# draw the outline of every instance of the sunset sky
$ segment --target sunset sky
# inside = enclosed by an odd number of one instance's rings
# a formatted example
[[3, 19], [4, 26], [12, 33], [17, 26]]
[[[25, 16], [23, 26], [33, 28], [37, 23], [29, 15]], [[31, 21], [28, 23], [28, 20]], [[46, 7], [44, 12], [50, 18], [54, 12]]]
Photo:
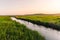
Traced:
[[60, 0], [0, 0], [0, 15], [19, 15], [24, 14], [22, 15], [27, 14], [40, 13], [49, 13], [47, 14], [52, 13], [50, 14], [55, 13], [60, 13]]

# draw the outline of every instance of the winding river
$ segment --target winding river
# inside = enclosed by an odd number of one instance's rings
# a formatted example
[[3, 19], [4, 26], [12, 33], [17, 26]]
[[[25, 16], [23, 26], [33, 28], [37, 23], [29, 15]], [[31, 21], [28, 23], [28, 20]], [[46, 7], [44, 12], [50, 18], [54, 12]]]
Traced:
[[26, 25], [26, 27], [32, 30], [34, 30], [41, 34], [41, 35], [45, 37], [46, 40], [60, 40], [60, 31], [54, 30], [49, 28], [45, 28], [47, 27], [37, 25], [30, 22], [25, 21], [23, 20], [17, 19], [13, 17], [11, 17], [12, 20], [16, 20], [15, 21], [20, 23]]

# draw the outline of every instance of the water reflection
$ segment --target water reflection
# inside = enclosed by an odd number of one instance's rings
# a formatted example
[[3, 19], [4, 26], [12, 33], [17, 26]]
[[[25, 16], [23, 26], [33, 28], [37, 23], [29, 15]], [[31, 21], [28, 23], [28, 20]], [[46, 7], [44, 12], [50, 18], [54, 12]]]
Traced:
[[46, 39], [47, 40], [60, 40], [60, 31], [55, 30], [48, 28], [43, 27], [45, 26], [39, 26], [35, 24], [33, 24], [30, 22], [29, 22], [22, 20], [17, 19], [13, 17], [11, 17], [11, 19], [16, 21], [22, 24], [26, 25], [26, 27], [32, 30], [38, 31], [38, 33], [42, 34]]

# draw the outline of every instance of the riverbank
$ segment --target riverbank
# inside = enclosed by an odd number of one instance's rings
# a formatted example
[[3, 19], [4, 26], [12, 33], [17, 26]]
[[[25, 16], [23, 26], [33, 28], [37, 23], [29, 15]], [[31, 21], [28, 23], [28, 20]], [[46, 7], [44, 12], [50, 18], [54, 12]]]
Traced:
[[38, 33], [39, 32], [33, 31], [29, 29], [24, 25], [11, 19], [11, 17], [9, 16], [0, 16], [0, 40], [45, 40], [45, 38]]
[[28, 15], [26, 16], [14, 16], [18, 19], [24, 20], [30, 22], [31, 22], [35, 24], [45, 26], [45, 27], [54, 29], [60, 31], [60, 24], [59, 26], [60, 22], [60, 16], [50, 15], [51, 16], [47, 15], [34, 15], [30, 16], [32, 15]]
[[45, 28], [45, 27], [40, 25], [40, 26], [37, 25], [30, 22], [18, 19], [17, 19], [13, 17], [13, 18], [15, 21], [20, 23], [26, 25], [26, 26], [28, 29], [37, 31], [38, 33], [43, 35], [44, 36], [46, 40], [60, 40], [60, 31], [54, 30], [49, 28]]
[[[28, 29], [27, 27], [22, 24], [22, 27], [20, 22], [17, 23], [18, 25], [15, 25], [19, 27], [20, 26], [20, 28], [17, 28], [21, 30], [19, 32], [22, 33], [22, 35], [20, 35], [22, 37], [19, 40], [45, 40], [45, 38], [40, 34], [36, 31]], [[13, 18], [13, 17], [11, 17], [12, 20], [17, 22], [17, 19]], [[18, 25], [20, 25], [18, 26]]]

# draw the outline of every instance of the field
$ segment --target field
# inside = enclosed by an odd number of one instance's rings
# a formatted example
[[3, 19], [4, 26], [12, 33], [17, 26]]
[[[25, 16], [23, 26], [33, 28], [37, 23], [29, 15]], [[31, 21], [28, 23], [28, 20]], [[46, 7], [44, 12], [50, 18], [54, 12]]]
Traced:
[[51, 28], [58, 30], [60, 30], [60, 15], [47, 15], [49, 14], [43, 15], [44, 14], [40, 15], [30, 15], [20, 16], [16, 16], [16, 18], [24, 20], [31, 22], [35, 24], [42, 25], [46, 27]]
[[25, 25], [15, 22], [17, 21], [12, 21], [9, 16], [0, 16], [0, 40], [45, 40], [43, 36], [39, 35], [39, 33], [35, 31], [29, 30], [28, 27], [27, 29]]

